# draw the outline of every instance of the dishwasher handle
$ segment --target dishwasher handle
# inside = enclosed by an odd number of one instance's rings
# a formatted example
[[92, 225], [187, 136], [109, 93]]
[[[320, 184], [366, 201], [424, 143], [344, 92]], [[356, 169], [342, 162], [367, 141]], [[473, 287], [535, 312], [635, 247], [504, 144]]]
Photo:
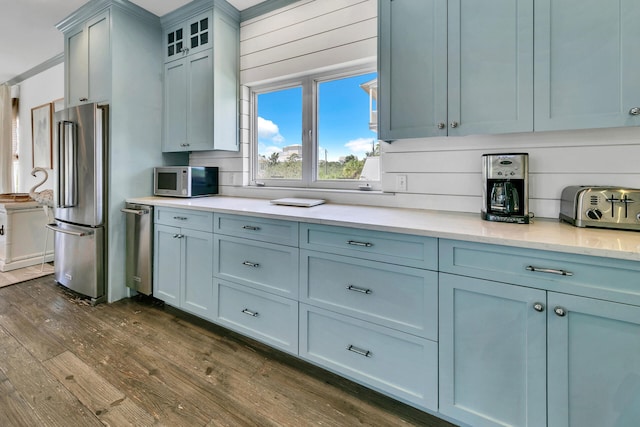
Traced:
[[134, 214], [140, 216], [145, 215], [150, 213], [151, 212], [147, 209], [137, 209], [123, 208], [122, 207], [121, 212], [130, 214]]

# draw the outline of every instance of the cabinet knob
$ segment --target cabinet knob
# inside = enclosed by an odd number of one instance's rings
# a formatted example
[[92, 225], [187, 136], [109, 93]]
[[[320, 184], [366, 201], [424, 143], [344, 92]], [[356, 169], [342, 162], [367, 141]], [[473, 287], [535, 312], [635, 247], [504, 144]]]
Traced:
[[561, 317], [564, 317], [566, 314], [566, 310], [562, 307], [558, 306], [554, 308], [554, 310], [555, 314]]
[[441, 130], [445, 128], [446, 126], [447, 125], [443, 122], [441, 122], [437, 124], [437, 128]]
[[544, 304], [540, 303], [541, 302], [537, 302], [533, 304], [534, 311], [535, 310], [539, 312], [543, 312], [544, 310]]
[[457, 128], [459, 124], [457, 123], [459, 122], [453, 121], [450, 123], [450, 127], [453, 128]]
[[629, 114], [635, 116], [640, 115], [640, 107], [634, 107], [629, 110]]

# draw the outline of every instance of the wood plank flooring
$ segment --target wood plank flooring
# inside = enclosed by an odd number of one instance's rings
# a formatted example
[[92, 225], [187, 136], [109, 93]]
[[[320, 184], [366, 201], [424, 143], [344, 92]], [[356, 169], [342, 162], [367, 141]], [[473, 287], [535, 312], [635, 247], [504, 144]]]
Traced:
[[450, 424], [281, 352], [229, 331], [167, 307], [150, 298], [135, 298], [93, 307], [53, 281], [52, 275], [0, 289], [0, 426], [17, 426], [197, 426], [417, 426], [444, 427]]

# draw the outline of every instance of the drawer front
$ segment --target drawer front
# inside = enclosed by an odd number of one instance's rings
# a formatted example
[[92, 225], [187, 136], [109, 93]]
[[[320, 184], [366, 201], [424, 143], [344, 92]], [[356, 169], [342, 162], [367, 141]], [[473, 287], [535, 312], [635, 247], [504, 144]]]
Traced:
[[356, 317], [385, 326], [437, 341], [438, 297], [438, 273], [431, 271], [311, 251], [300, 250], [301, 269], [300, 292], [300, 301]]
[[217, 277], [290, 298], [298, 299], [298, 249], [287, 246], [278, 245], [233, 237], [214, 235], [214, 273]]
[[251, 337], [270, 345], [295, 354], [298, 352], [298, 302], [225, 281], [214, 279], [214, 293], [216, 301], [214, 305], [214, 321], [233, 330]]
[[209, 212], [193, 210], [187, 210], [159, 207], [154, 210], [156, 224], [160, 224], [209, 232], [213, 232], [213, 213]]
[[216, 233], [262, 241], [273, 242], [284, 245], [293, 246], [298, 246], [298, 223], [287, 221], [237, 215], [215, 214], [214, 226]]
[[440, 240], [440, 269], [444, 272], [533, 287], [565, 293], [620, 302], [628, 304], [640, 305], [640, 262], [572, 254], [451, 240]]
[[427, 237], [340, 227], [300, 223], [300, 248], [315, 250], [396, 264], [436, 270], [438, 265], [437, 239]]
[[437, 410], [437, 343], [318, 308], [300, 304], [300, 356], [320, 365], [401, 400], [432, 410]]

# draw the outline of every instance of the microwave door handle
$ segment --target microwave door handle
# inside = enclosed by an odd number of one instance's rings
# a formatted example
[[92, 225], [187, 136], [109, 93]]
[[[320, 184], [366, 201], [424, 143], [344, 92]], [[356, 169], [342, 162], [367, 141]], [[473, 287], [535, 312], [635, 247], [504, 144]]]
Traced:
[[76, 197], [77, 193], [76, 186], [76, 180], [77, 176], [76, 171], [77, 158], [76, 141], [76, 128], [75, 123], [68, 121], [63, 121], [58, 123], [59, 144], [58, 151], [59, 182], [58, 189], [58, 207], [65, 208], [76, 206]]

